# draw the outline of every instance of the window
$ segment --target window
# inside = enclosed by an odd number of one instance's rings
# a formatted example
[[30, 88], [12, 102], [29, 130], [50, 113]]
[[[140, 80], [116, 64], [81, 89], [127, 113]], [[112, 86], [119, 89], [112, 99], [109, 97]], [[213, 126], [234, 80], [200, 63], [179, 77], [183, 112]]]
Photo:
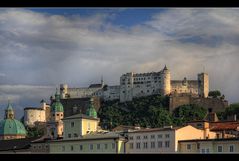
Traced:
[[134, 145], [133, 143], [130, 143], [130, 149], [133, 149]]
[[100, 147], [100, 144], [97, 144], [97, 148], [99, 151]]
[[90, 144], [89, 147], [90, 150], [93, 150], [93, 144]]
[[168, 148], [170, 147], [170, 141], [165, 141], [165, 147]]
[[68, 138], [71, 138], [71, 134], [68, 134]]
[[74, 127], [74, 122], [71, 122], [71, 127]]
[[90, 129], [90, 122], [88, 122], [88, 127], [87, 125], [89, 131]]
[[187, 144], [187, 150], [191, 150], [191, 144]]
[[60, 115], [63, 116], [63, 114]]
[[145, 150], [147, 147], [147, 142], [145, 142], [142, 144], [145, 146], [143, 146]]
[[218, 146], [217, 149], [218, 152], [222, 152], [223, 151], [223, 147], [222, 146]]
[[53, 114], [53, 118], [55, 115], [56, 114]]
[[140, 136], [137, 136], [136, 139], [139, 140], [140, 140]]
[[74, 149], [73, 145], [71, 145], [71, 151], [75, 150]]
[[200, 143], [197, 143], [197, 149], [200, 149]]
[[133, 140], [133, 136], [131, 136], [130, 135], [129, 140]]
[[115, 149], [115, 143], [112, 143], [112, 149]]
[[158, 138], [162, 138], [162, 137], [161, 133], [159, 136], [158, 134]]
[[105, 149], [107, 149], [108, 148], [108, 144], [105, 144]]
[[209, 153], [209, 148], [207, 148], [206, 151], [206, 153]]
[[56, 115], [59, 116], [59, 114]]
[[165, 134], [165, 138], [169, 138], [170, 135], [169, 134]]
[[140, 149], [140, 143], [136, 143], [136, 149]]
[[147, 139], [147, 135], [146, 136], [145, 134], [144, 139]]
[[229, 152], [234, 152], [234, 145], [230, 145], [229, 148]]
[[75, 133], [74, 132], [74, 137], [78, 137], [79, 136]]
[[62, 146], [62, 150], [64, 153], [65, 149], [65, 146]]
[[158, 148], [162, 148], [162, 141], [159, 141], [158, 144]]
[[83, 145], [80, 145], [80, 151], [84, 150], [83, 149]]
[[202, 148], [201, 153], [205, 153], [205, 149], [203, 149]]
[[151, 135], [151, 139], [155, 139], [155, 135]]
[[154, 150], [155, 146], [155, 142], [151, 142], [151, 148], [153, 148]]

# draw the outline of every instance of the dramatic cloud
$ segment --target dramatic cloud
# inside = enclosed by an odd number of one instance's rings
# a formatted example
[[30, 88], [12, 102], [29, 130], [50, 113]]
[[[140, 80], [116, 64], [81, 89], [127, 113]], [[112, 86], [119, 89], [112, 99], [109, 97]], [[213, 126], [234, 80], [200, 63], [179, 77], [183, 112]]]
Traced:
[[[22, 108], [25, 106], [37, 105], [42, 98], [48, 99], [54, 92], [54, 88], [61, 83], [66, 83], [73, 87], [86, 86], [92, 83], [98, 83], [102, 74], [106, 83], [110, 85], [114, 85], [119, 84], [119, 77], [124, 73], [132, 71], [135, 72], [148, 72], [161, 70], [166, 63], [171, 71], [172, 79], [181, 79], [185, 76], [191, 79], [196, 79], [198, 73], [204, 71], [209, 72], [210, 82], [210, 90], [219, 89], [225, 94], [230, 103], [239, 101], [239, 74], [236, 70], [239, 66], [238, 62], [239, 58], [239, 28], [239, 9], [169, 9], [163, 12], [156, 13], [152, 18], [139, 24], [128, 27], [123, 27], [113, 24], [110, 20], [114, 14], [97, 14], [88, 16], [76, 15], [69, 15], [65, 16], [61, 15], [45, 14], [23, 9], [0, 9], [0, 85], [0, 103], [6, 102], [8, 97], [12, 98], [15, 104]], [[11, 86], [17, 84], [25, 84], [17, 86]], [[46, 86], [46, 88], [41, 88], [38, 86]]]

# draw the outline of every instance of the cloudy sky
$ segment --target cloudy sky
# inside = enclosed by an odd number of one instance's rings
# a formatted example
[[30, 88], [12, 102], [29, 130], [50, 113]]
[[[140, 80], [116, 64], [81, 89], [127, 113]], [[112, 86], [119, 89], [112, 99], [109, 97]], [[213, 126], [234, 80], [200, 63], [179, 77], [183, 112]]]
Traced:
[[23, 115], [23, 108], [27, 106], [38, 106], [42, 98], [49, 102], [49, 97], [54, 94], [56, 86], [62, 83], [66, 83], [71, 87], [83, 87], [93, 83], [98, 83], [102, 74], [106, 83], [110, 85], [119, 85], [119, 78], [123, 72], [143, 72], [160, 71], [166, 63], [170, 70], [172, 79], [182, 79], [186, 77], [190, 79], [196, 79], [199, 72], [208, 72], [210, 79], [210, 90], [218, 89], [224, 94], [230, 103], [239, 102], [239, 27], [239, 9], [209, 9], [157, 8], [151, 9], [143, 8], [139, 9], [133, 8], [66, 8], [62, 9], [40, 8], [9, 8], [5, 9], [1, 8], [0, 13], [0, 115], [1, 120], [3, 116], [3, 110], [6, 106], [7, 98], [11, 100], [19, 118]]

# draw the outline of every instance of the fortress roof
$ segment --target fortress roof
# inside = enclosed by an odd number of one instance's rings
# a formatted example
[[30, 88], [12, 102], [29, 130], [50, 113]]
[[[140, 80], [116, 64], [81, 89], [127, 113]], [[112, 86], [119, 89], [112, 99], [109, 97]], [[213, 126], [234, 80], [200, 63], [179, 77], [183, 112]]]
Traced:
[[102, 86], [102, 84], [92, 84], [88, 87], [91, 88], [101, 88]]

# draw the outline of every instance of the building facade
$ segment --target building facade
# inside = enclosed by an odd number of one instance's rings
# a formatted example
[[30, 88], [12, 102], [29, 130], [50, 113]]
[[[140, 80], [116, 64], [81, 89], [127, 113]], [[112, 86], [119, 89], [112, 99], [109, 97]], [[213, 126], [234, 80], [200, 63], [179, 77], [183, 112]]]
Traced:
[[104, 100], [115, 100], [117, 99], [121, 101], [119, 102], [132, 101], [133, 98], [158, 94], [167, 95], [171, 93], [188, 93], [202, 97], [207, 97], [209, 90], [209, 79], [208, 74], [204, 73], [200, 73], [197, 80], [188, 80], [185, 78], [182, 80], [171, 80], [171, 76], [170, 71], [165, 65], [164, 69], [158, 72], [144, 73], [134, 73], [132, 72], [124, 74], [120, 77], [120, 85], [112, 86], [108, 86], [104, 84], [103, 79], [101, 84], [95, 84], [91, 85], [87, 88], [68, 88], [68, 84], [61, 84], [61, 98], [81, 98], [95, 96], [99, 97]]
[[238, 155], [239, 151], [239, 139], [237, 138], [223, 138], [219, 139], [210, 139], [192, 140], [183, 140], [179, 141], [179, 149], [180, 153], [237, 153]]
[[178, 141], [181, 140], [202, 139], [207, 138], [205, 137], [211, 138], [215, 138], [216, 134], [207, 130], [208, 131], [197, 129], [189, 125], [187, 126], [178, 128], [174, 128], [170, 126], [168, 127], [160, 128], [146, 129], [129, 132], [128, 132], [127, 153], [172, 153], [179, 152], [178, 145]]
[[28, 107], [24, 108], [24, 125], [27, 126], [31, 127], [35, 127], [36, 122], [46, 123], [46, 122], [50, 120], [50, 106], [48, 103], [47, 105], [45, 101], [42, 101], [42, 103], [40, 107]]

